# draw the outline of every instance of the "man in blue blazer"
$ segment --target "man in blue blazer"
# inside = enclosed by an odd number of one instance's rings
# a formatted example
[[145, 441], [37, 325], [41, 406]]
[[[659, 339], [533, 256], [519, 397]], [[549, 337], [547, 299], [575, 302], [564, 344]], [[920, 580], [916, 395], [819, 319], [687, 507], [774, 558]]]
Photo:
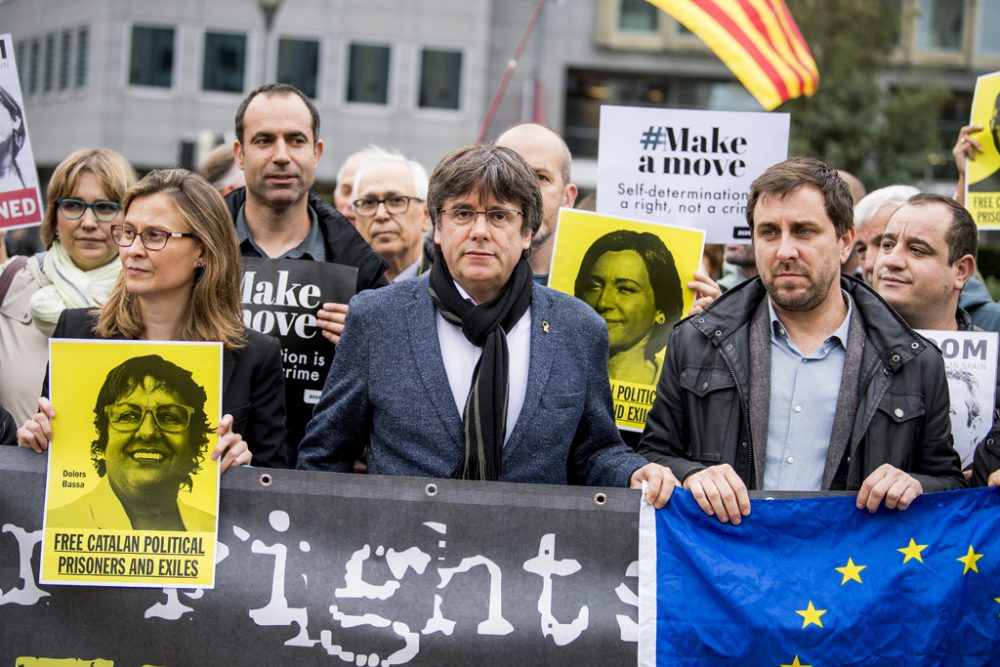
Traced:
[[367, 445], [369, 473], [519, 482], [640, 487], [645, 480], [649, 501], [661, 507], [668, 500], [676, 481], [669, 469], [645, 461], [622, 442], [614, 422], [607, 367], [608, 339], [605, 323], [589, 307], [574, 298], [534, 284], [526, 257], [542, 216], [542, 200], [535, 175], [527, 164], [508, 148], [473, 146], [453, 151], [434, 169], [428, 194], [437, 260], [426, 276], [358, 295], [352, 300], [344, 332], [320, 400], [300, 447], [298, 468], [347, 472]]

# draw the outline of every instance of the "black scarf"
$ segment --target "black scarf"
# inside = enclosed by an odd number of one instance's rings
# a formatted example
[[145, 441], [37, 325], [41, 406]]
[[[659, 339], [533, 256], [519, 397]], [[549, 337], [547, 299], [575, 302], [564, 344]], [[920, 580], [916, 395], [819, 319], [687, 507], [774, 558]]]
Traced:
[[476, 305], [460, 296], [443, 258], [434, 262], [429, 273], [430, 295], [438, 311], [449, 322], [461, 327], [467, 340], [484, 349], [473, 374], [472, 383], [463, 414], [464, 443], [465, 447], [463, 459], [453, 476], [460, 479], [495, 480], [499, 478], [502, 450], [505, 439], [509, 388], [509, 356], [505, 333], [517, 323], [530, 306], [532, 291], [532, 272], [526, 260], [522, 257], [496, 299]]

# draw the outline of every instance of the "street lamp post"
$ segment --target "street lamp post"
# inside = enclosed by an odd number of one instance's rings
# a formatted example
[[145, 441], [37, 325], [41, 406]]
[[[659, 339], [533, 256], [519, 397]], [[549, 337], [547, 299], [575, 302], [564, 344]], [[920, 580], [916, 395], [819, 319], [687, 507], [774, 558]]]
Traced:
[[264, 18], [265, 32], [263, 50], [262, 83], [269, 83], [273, 77], [269, 75], [270, 46], [272, 30], [275, 16], [282, 4], [284, 0], [256, 0]]

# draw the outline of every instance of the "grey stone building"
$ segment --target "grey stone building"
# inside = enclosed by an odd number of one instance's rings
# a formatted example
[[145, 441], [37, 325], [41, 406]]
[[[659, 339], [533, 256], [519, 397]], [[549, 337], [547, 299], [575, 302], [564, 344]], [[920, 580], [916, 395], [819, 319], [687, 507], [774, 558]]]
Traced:
[[[256, 0], [0, 0], [0, 30], [13, 36], [35, 155], [43, 175], [73, 148], [103, 145], [118, 150], [143, 170], [191, 160], [224, 135], [231, 141], [235, 108], [246, 93], [261, 82], [274, 79], [295, 83], [316, 100], [327, 150], [318, 175], [324, 183], [332, 183], [338, 165], [347, 154], [370, 143], [398, 149], [432, 167], [447, 150], [475, 141], [498, 86], [538, 0], [284, 0], [269, 31]], [[541, 118], [565, 135], [574, 152], [574, 179], [586, 187], [595, 181], [597, 121], [601, 103], [740, 110], [760, 109], [717, 58], [693, 34], [643, 0], [550, 0], [541, 15], [485, 137], [491, 138], [519, 119]], [[904, 0], [911, 9], [893, 75], [915, 68], [933, 69], [953, 92], [954, 102], [941, 120], [942, 149], [967, 117], [976, 74], [1000, 68], [1000, 0]]]

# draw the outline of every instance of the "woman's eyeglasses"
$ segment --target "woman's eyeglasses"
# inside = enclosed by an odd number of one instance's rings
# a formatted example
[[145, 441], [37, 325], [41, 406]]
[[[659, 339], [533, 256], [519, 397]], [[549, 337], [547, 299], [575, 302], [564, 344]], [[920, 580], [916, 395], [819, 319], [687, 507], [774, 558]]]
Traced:
[[115, 201], [105, 200], [97, 200], [90, 202], [77, 198], [62, 198], [55, 201], [56, 206], [68, 220], [78, 220], [83, 216], [88, 208], [92, 210], [96, 219], [101, 222], [111, 222], [117, 217], [121, 209], [121, 204]]
[[194, 409], [190, 406], [178, 404], [164, 404], [148, 407], [124, 403], [118, 403], [104, 407], [109, 425], [115, 430], [125, 432], [133, 432], [139, 429], [147, 413], [151, 414], [155, 424], [162, 432], [175, 433], [186, 431]]
[[143, 245], [147, 250], [159, 250], [164, 248], [170, 238], [196, 237], [194, 233], [173, 232], [157, 229], [148, 229], [139, 234], [132, 228], [122, 225], [112, 225], [111, 230], [112, 240], [121, 247], [130, 247], [136, 238], [140, 238]]

